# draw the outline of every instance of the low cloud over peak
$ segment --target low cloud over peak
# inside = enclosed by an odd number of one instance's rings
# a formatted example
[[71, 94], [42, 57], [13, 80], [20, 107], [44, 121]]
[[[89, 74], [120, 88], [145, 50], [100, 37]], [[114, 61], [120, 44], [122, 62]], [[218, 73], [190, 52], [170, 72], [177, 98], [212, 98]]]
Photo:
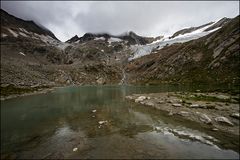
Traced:
[[52, 1], [1, 1], [1, 8], [18, 17], [28, 20], [33, 20], [36, 22], [41, 24], [53, 32], [60, 40], [64, 41], [70, 38], [76, 34], [80, 36], [87, 32], [107, 32], [113, 34], [119, 34], [131, 30], [142, 36], [150, 36], [169, 35], [180, 29], [187, 27], [200, 25], [226, 17], [232, 18], [239, 14], [239, 1], [221, 1], [217, 2], [205, 1], [195, 2], [197, 1], [175, 2], [154, 1], [150, 2], [130, 2], [124, 1], [122, 2], [116, 1], [82, 2], [73, 1], [71, 2], [58, 1], [60, 2]]

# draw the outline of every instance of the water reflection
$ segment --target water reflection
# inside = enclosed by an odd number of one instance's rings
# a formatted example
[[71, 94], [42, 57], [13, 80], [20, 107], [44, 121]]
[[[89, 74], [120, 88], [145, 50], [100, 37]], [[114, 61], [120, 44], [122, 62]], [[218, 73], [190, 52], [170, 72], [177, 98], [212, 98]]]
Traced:
[[[221, 142], [228, 143], [233, 143], [228, 139], [223, 140], [222, 135], [212, 135], [194, 124], [184, 123], [174, 120], [163, 114], [148, 108], [127, 102], [124, 97], [133, 93], [141, 93], [165, 91], [192, 90], [193, 88], [178, 86], [153, 86], [144, 87], [138, 86], [86, 86], [82, 87], [75, 87], [61, 88], [52, 93], [18, 98], [1, 102], [1, 156], [6, 157], [11, 156], [19, 158], [108, 158], [182, 158], [188, 157], [197, 158], [201, 157], [210, 158], [237, 158], [239, 154], [231, 150], [225, 150], [221, 149]], [[77, 152], [72, 152], [75, 147], [79, 148]], [[106, 124], [99, 124], [100, 121], [107, 121]], [[91, 111], [96, 110], [96, 112]]]

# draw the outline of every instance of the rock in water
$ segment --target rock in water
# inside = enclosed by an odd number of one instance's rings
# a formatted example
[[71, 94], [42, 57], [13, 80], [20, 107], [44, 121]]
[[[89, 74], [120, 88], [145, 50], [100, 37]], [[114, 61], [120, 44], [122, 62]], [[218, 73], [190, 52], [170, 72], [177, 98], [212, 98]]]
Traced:
[[215, 121], [226, 124], [231, 126], [235, 125], [227, 118], [222, 116], [221, 117], [217, 117], [216, 116]]
[[212, 122], [212, 120], [205, 114], [199, 112], [195, 112], [199, 115], [200, 122], [201, 121], [207, 124], [211, 124]]
[[74, 152], [78, 150], [79, 149], [75, 147], [74, 149], [73, 147], [73, 150]]
[[135, 100], [136, 103], [138, 103], [146, 99], [146, 97], [145, 96], [141, 96], [136, 99]]
[[154, 106], [154, 103], [150, 102], [146, 102], [145, 105], [150, 106]]
[[95, 111], [97, 110], [92, 110], [93, 113], [97, 112]]

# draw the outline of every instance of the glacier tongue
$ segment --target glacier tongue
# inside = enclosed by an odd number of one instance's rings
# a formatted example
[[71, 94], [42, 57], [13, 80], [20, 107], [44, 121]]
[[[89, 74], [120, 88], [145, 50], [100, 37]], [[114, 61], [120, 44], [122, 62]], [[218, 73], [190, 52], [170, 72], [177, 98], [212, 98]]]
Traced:
[[208, 34], [217, 30], [221, 28], [222, 27], [219, 27], [209, 31], [203, 31], [215, 24], [217, 22], [213, 23], [204, 27], [194, 31], [190, 33], [182, 34], [184, 35], [179, 35], [171, 39], [167, 38], [164, 38], [153, 43], [145, 45], [133, 45], [131, 46], [131, 50], [132, 50], [134, 54], [128, 59], [129, 61], [133, 60], [137, 58], [139, 58], [146, 55], [151, 54], [151, 53], [154, 49], [157, 50], [162, 49], [164, 46], [169, 45], [176, 43], [183, 43], [192, 40], [197, 39], [204, 36], [208, 35]]

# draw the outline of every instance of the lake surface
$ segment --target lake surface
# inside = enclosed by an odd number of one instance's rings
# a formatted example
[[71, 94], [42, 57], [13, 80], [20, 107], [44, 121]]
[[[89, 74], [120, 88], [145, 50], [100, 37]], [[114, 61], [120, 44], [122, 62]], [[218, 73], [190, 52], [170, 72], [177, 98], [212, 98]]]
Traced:
[[[226, 158], [230, 159], [235, 158], [239, 158], [239, 152], [232, 148], [235, 139], [227, 138], [217, 132], [206, 130], [196, 124], [179, 120], [162, 112], [140, 105], [132, 103], [126, 100], [125, 96], [135, 93], [145, 93], [175, 91], [194, 91], [200, 87], [161, 85], [163, 86], [88, 86], [59, 88], [50, 93], [23, 97], [1, 101], [1, 158], [96, 158], [126, 158], [130, 159], [137, 158], [169, 158], [173, 159], [180, 158]], [[107, 121], [103, 124], [99, 124], [100, 121]]]

